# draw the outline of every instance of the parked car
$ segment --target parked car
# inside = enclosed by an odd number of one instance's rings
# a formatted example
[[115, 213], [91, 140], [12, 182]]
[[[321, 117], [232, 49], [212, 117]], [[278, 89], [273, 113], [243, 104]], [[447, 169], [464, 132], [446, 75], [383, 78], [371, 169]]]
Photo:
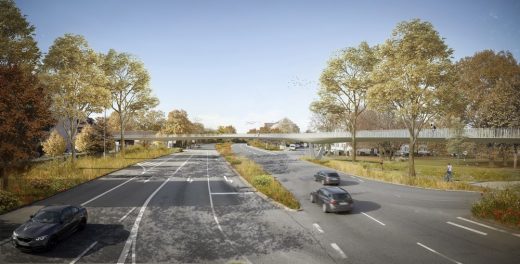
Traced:
[[321, 205], [323, 213], [334, 212], [350, 212], [353, 208], [354, 202], [350, 194], [344, 189], [340, 187], [323, 187], [318, 190], [310, 194], [310, 199], [312, 203], [315, 203]]
[[322, 181], [320, 182], [324, 185], [330, 184], [339, 185], [340, 183], [340, 177], [337, 172], [333, 171], [326, 170], [322, 170], [320, 171], [319, 171], [314, 175], [315, 179], [315, 181]]
[[55, 206], [47, 206], [39, 210], [36, 214], [32, 215], [30, 219], [15, 230], [12, 235], [12, 242], [15, 247], [24, 250], [50, 250], [56, 245], [58, 241], [65, 238], [76, 231], [84, 229], [87, 223], [88, 215], [87, 211], [83, 206], [61, 205]]
[[296, 150], [296, 145], [294, 144], [290, 144], [289, 146], [289, 150]]

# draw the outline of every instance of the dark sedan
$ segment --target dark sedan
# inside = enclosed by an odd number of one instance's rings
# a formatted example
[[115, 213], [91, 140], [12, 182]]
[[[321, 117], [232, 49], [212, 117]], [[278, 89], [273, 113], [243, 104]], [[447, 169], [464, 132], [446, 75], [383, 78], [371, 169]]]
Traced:
[[48, 206], [41, 209], [26, 222], [14, 231], [12, 237], [12, 242], [14, 246], [22, 250], [49, 250], [53, 248], [59, 240], [64, 238], [78, 230], [84, 229], [87, 223], [88, 214], [85, 208], [80, 206], [64, 205]]
[[337, 172], [333, 171], [324, 170], [320, 171], [314, 175], [315, 181], [322, 181], [320, 182], [324, 185], [330, 184], [331, 185], [339, 185], [340, 183], [340, 177]]
[[351, 196], [347, 191], [340, 187], [324, 187], [310, 194], [310, 199], [312, 203], [316, 203], [322, 207], [322, 211], [326, 213], [331, 212], [348, 212], [352, 210], [354, 204], [353, 200]]

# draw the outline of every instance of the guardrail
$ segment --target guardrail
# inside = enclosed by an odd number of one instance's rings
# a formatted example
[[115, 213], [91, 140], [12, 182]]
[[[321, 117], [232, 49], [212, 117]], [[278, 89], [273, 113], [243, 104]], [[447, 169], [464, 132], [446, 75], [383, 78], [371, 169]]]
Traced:
[[[127, 131], [124, 136], [126, 140], [155, 140], [159, 141], [178, 140], [215, 139], [254, 139], [277, 140], [291, 140], [308, 142], [313, 143], [323, 143], [346, 142], [351, 140], [351, 132], [329, 132], [307, 133], [271, 134], [183, 134], [167, 135], [146, 131]], [[469, 141], [481, 142], [512, 143], [520, 143], [520, 128], [467, 128], [462, 135]], [[364, 130], [356, 132], [356, 136], [359, 142], [374, 141], [409, 141], [409, 132], [404, 128], [399, 130]], [[458, 136], [456, 131], [452, 129], [424, 129], [419, 134], [418, 139], [421, 141], [440, 141], [456, 137]], [[115, 140], [120, 140], [119, 135], [114, 135]]]

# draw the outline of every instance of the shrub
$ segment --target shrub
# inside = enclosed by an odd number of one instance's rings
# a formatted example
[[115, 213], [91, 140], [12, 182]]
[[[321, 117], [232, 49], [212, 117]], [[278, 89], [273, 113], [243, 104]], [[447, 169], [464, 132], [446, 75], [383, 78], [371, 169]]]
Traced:
[[515, 186], [502, 190], [495, 190], [484, 193], [481, 200], [473, 205], [472, 212], [477, 217], [494, 219], [499, 222], [520, 227], [520, 185], [515, 185]]
[[20, 203], [19, 199], [17, 198], [15, 194], [6, 191], [0, 190], [0, 214], [2, 214], [11, 210], [17, 207]]
[[266, 187], [270, 185], [272, 182], [273, 181], [272, 176], [268, 175], [258, 175], [253, 178], [253, 182], [252, 182], [255, 187], [258, 186], [262, 187]]
[[61, 155], [65, 152], [66, 148], [66, 143], [64, 138], [55, 130], [53, 130], [48, 139], [42, 144], [43, 146], [43, 151], [48, 155], [53, 157]]
[[28, 179], [27, 179], [30, 186], [35, 189], [40, 190], [48, 190], [51, 186], [50, 180], [42, 178], [30, 178]]

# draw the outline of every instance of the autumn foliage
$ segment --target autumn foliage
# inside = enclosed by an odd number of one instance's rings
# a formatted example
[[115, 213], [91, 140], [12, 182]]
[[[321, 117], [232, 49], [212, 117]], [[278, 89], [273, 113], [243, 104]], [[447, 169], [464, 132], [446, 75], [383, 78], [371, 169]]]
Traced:
[[55, 130], [54, 130], [49, 137], [43, 144], [43, 151], [48, 155], [54, 157], [61, 155], [65, 152], [66, 148], [66, 142], [64, 138]]

